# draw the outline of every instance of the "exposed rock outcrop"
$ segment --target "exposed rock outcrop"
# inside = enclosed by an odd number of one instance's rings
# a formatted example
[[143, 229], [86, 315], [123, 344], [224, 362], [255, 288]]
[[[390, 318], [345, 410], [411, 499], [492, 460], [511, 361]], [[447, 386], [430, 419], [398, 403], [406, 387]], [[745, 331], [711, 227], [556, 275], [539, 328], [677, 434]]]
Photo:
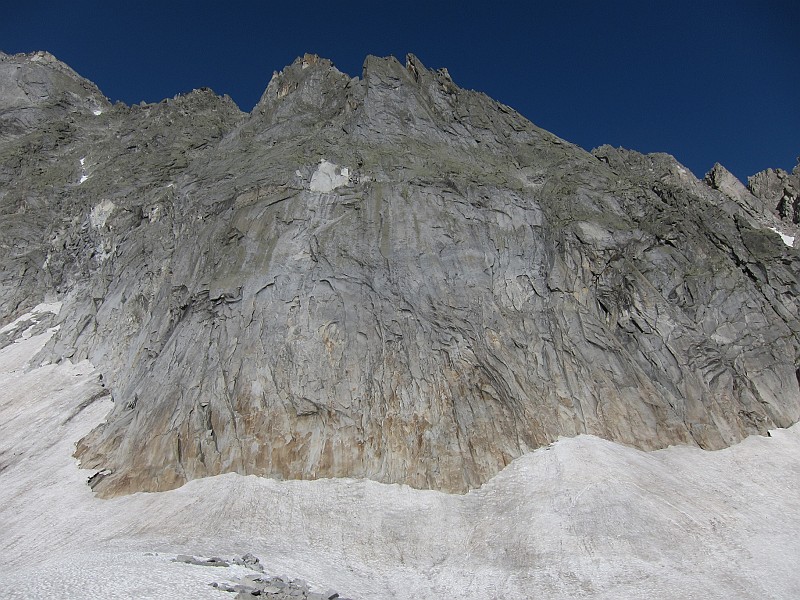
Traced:
[[[84, 466], [101, 470], [93, 488], [104, 495], [177, 487], [189, 479], [229, 471], [287, 478], [362, 477], [458, 492], [478, 486], [518, 455], [562, 436], [590, 433], [649, 450], [683, 442], [716, 449], [800, 419], [798, 288], [799, 256], [768, 228], [765, 215], [736, 194], [766, 196], [751, 182], [755, 195], [718, 176], [703, 184], [671, 157], [603, 147], [591, 154], [550, 134], [483, 94], [460, 89], [444, 70], [430, 71], [417, 59], [367, 58], [361, 78], [350, 78], [324, 59], [306, 55], [273, 77], [253, 113], [244, 114], [229, 100], [204, 89], [150, 106], [112, 106], [59, 62], [48, 68], [68, 80], [43, 97], [44, 116], [0, 140], [1, 300], [7, 321], [48, 294], [63, 299], [61, 331], [44, 352], [55, 358], [89, 358], [103, 369], [117, 405], [106, 423], [81, 441], [76, 452]], [[65, 130], [48, 97], [77, 86], [84, 90], [68, 113], [74, 124]], [[2, 69], [28, 71], [46, 68], [29, 56], [0, 57]], [[15, 112], [23, 92], [9, 84], [0, 93], [0, 116]], [[102, 113], [75, 108], [98, 105]]]
[[782, 169], [768, 169], [758, 173], [748, 179], [748, 188], [758, 198], [785, 223], [797, 226], [800, 222], [800, 158], [797, 165], [790, 174]]

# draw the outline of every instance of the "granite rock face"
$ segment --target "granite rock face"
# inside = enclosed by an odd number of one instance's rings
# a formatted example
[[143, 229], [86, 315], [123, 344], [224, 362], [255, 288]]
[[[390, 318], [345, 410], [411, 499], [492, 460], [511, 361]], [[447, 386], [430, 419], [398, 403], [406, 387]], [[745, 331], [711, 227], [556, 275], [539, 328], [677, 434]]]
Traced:
[[[0, 123], [15, 123], [0, 135], [0, 296], [4, 323], [49, 296], [63, 301], [60, 330], [40, 360], [90, 359], [103, 370], [116, 404], [107, 421], [77, 445], [82, 466], [99, 470], [91, 485], [102, 495], [171, 489], [197, 477], [232, 471], [282, 478], [362, 477], [460, 493], [478, 486], [524, 452], [563, 437], [586, 432], [649, 450], [679, 443], [718, 448], [800, 419], [798, 289], [799, 257], [770, 227], [776, 186], [767, 174], [744, 188], [719, 173], [701, 182], [669, 156], [602, 147], [589, 153], [533, 125], [514, 111], [482, 94], [458, 88], [445, 70], [429, 70], [417, 59], [367, 58], [361, 78], [352, 78], [317, 56], [307, 55], [273, 76], [256, 109], [245, 115], [230, 100], [203, 89], [156, 104], [112, 107], [96, 88], [47, 55], [0, 56]], [[30, 81], [45, 81], [33, 95]]]
[[748, 190], [761, 200], [765, 206], [784, 222], [797, 227], [800, 222], [800, 157], [797, 165], [790, 174], [782, 169], [768, 169], [748, 178]]
[[767, 169], [749, 178], [747, 188], [721, 165], [717, 163], [705, 178], [705, 182], [713, 188], [718, 190], [739, 205], [742, 210], [757, 222], [768, 227], [780, 235], [788, 245], [792, 245], [800, 234], [800, 161], [791, 174], [781, 169]]

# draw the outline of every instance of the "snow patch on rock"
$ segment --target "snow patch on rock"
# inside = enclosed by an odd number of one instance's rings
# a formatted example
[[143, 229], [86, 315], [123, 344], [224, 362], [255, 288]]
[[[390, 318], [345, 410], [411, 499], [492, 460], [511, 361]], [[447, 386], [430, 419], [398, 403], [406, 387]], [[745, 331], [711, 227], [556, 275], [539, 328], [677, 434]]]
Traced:
[[794, 242], [795, 238], [794, 236], [790, 236], [773, 227], [770, 227], [771, 230], [779, 235], [784, 243], [789, 247], [794, 247]]
[[339, 187], [349, 184], [349, 169], [346, 167], [340, 167], [334, 163], [323, 159], [311, 177], [310, 186], [310, 190], [317, 192], [328, 193]]
[[83, 183], [89, 178], [87, 172], [85, 168], [85, 165], [86, 157], [84, 157], [80, 159], [81, 172], [81, 176], [79, 181], [79, 185]]
[[57, 315], [59, 314], [62, 304], [61, 302], [53, 302], [49, 303], [40, 303], [30, 311], [22, 315], [10, 323], [0, 328], [0, 334], [10, 331], [17, 327], [21, 323], [27, 321], [36, 321], [43, 313], [51, 313]]

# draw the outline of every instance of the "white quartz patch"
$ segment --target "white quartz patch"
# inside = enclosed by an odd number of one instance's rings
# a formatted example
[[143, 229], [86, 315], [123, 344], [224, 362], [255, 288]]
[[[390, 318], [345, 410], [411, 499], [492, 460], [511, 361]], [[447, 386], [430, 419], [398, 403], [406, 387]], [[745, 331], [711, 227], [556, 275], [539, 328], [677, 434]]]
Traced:
[[311, 177], [310, 186], [311, 191], [326, 193], [330, 192], [337, 188], [348, 184], [349, 180], [349, 169], [346, 167], [340, 167], [333, 163], [323, 159], [316, 170]]
[[770, 228], [771, 230], [779, 235], [784, 243], [789, 247], [793, 247], [795, 238], [794, 236], [790, 236], [780, 231], [776, 228]]

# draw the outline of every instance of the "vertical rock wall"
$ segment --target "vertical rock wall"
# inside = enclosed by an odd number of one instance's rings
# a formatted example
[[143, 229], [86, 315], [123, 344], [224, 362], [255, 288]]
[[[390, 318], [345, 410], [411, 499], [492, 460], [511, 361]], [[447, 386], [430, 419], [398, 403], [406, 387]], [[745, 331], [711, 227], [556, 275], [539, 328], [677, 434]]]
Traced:
[[[154, 105], [112, 107], [94, 90], [68, 111], [75, 125], [59, 137], [52, 133], [61, 109], [47, 99], [39, 122], [24, 122], [0, 143], [1, 201], [5, 215], [0, 239], [20, 250], [2, 260], [1, 298], [9, 319], [38, 294], [63, 298], [62, 328], [41, 358], [90, 358], [104, 370], [116, 404], [106, 423], [80, 442], [77, 453], [84, 466], [103, 471], [92, 483], [102, 495], [173, 488], [190, 479], [228, 471], [283, 478], [360, 477], [459, 492], [478, 486], [516, 457], [562, 436], [590, 433], [647, 449], [685, 442], [715, 449], [800, 419], [798, 379], [797, 254], [770, 229], [768, 212], [752, 193], [718, 175], [702, 183], [670, 157], [602, 147], [591, 154], [554, 136], [482, 94], [459, 89], [445, 70], [431, 71], [410, 55], [406, 63], [369, 56], [360, 79], [341, 74], [330, 62], [308, 54], [274, 76], [252, 114], [242, 114], [230, 100], [202, 90]], [[21, 86], [3, 88], [0, 118], [14, 118]], [[0, 66], [24, 72], [44, 68], [29, 57], [3, 57]]]

